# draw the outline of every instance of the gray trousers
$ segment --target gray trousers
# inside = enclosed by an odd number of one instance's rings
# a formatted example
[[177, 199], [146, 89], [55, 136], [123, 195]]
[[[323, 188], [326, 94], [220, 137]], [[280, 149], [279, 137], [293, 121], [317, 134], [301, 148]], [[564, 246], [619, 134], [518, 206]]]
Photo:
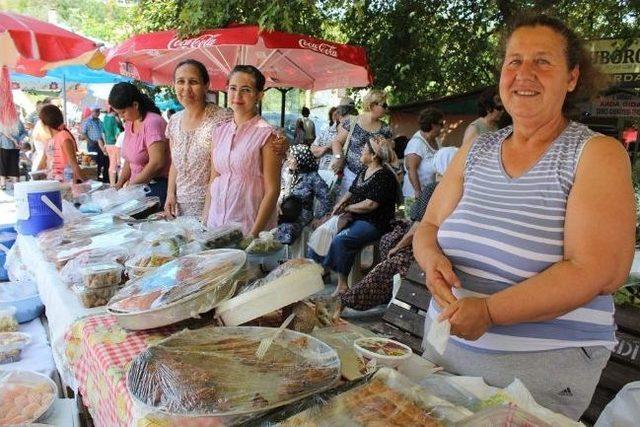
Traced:
[[[602, 372], [610, 356], [610, 351], [604, 346], [566, 348], [546, 351], [501, 353], [475, 350], [450, 339], [444, 353], [441, 357], [425, 339], [423, 342], [424, 358], [442, 367], [448, 372], [459, 375], [482, 377], [487, 384], [501, 388], [508, 386], [518, 377], [539, 404], [555, 412], [561, 413], [574, 420], [578, 420], [589, 406]], [[430, 320], [427, 315], [425, 331], [429, 330]]]

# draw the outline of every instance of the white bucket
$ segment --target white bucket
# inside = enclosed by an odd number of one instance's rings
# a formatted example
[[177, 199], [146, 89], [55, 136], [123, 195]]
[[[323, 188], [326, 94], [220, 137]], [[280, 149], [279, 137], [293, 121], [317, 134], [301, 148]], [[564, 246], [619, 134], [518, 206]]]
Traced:
[[[63, 220], [59, 214], [62, 210], [62, 201], [59, 181], [44, 180], [46, 181], [32, 181], [17, 183], [14, 186], [14, 194], [17, 212], [16, 217], [17, 218], [16, 229], [20, 234], [35, 235], [44, 230], [57, 227], [63, 224]], [[48, 200], [57, 208], [57, 212], [48, 204]]]

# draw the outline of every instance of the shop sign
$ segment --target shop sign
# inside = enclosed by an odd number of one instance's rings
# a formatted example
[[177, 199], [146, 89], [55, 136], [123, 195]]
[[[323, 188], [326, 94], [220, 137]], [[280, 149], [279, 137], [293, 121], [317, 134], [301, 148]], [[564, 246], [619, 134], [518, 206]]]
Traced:
[[634, 96], [630, 94], [618, 94], [611, 96], [605, 96], [598, 98], [590, 104], [590, 112], [592, 116], [603, 117], [628, 118], [635, 118], [640, 117], [640, 97]]
[[622, 39], [602, 39], [600, 40], [591, 40], [587, 42], [587, 47], [590, 51], [593, 63], [604, 73], [609, 77], [612, 82], [622, 86], [636, 86], [640, 87], [640, 39], [635, 39], [632, 43], [627, 46]]

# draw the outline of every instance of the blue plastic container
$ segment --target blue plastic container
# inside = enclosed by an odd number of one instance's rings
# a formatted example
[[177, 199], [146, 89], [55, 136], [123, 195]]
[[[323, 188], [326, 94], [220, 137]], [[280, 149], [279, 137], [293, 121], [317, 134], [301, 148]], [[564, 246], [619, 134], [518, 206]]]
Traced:
[[31, 282], [8, 282], [4, 283], [0, 283], [0, 310], [12, 306], [16, 308], [15, 318], [18, 323], [23, 323], [28, 322], [40, 316], [44, 309], [37, 290], [36, 285]]
[[28, 181], [14, 184], [14, 193], [17, 211], [17, 221], [16, 228], [19, 233], [25, 235], [35, 235], [44, 230], [57, 227], [63, 225], [63, 219], [41, 199], [43, 196], [48, 198], [57, 207], [59, 211], [62, 211], [62, 201], [60, 187], [60, 183], [56, 181]]
[[2, 225], [0, 228], [0, 243], [5, 247], [0, 249], [0, 281], [5, 281], [9, 280], [8, 273], [4, 267], [6, 259], [6, 253], [4, 252], [4, 248], [9, 249], [14, 245], [17, 235], [17, 234], [13, 225]]

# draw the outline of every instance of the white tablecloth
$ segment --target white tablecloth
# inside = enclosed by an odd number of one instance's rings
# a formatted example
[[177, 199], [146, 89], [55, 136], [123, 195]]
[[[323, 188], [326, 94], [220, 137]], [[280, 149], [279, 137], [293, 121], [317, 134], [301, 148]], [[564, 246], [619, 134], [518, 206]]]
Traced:
[[84, 308], [76, 295], [61, 279], [53, 263], [47, 262], [38, 246], [35, 237], [19, 235], [16, 243], [19, 247], [21, 255], [34, 276], [41, 299], [46, 308], [53, 357], [57, 368], [64, 383], [76, 391], [75, 381], [66, 364], [64, 337], [72, 324], [78, 319], [89, 315], [103, 313], [104, 307], [89, 309]]
[[31, 342], [21, 351], [21, 360], [13, 363], [4, 364], [0, 365], [0, 370], [26, 370], [38, 372], [51, 378], [55, 381], [56, 366], [53, 359], [51, 349], [47, 340], [46, 332], [39, 317], [30, 322], [24, 323], [19, 325], [19, 332], [30, 334]]
[[57, 399], [54, 404], [52, 413], [46, 418], [39, 421], [42, 423], [59, 427], [81, 427], [77, 405], [75, 399], [66, 399]]

